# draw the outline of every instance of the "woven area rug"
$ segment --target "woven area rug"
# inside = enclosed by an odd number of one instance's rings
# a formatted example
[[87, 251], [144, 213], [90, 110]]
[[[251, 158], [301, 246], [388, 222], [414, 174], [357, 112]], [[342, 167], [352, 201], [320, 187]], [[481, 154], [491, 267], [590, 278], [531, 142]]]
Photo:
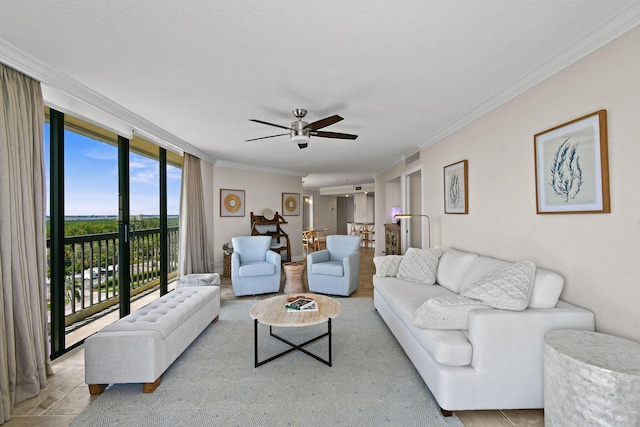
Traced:
[[[253, 301], [222, 301], [220, 320], [206, 329], [162, 376], [162, 383], [153, 394], [143, 394], [141, 384], [111, 385], [77, 417], [71, 426], [328, 426], [338, 424], [352, 426], [463, 426], [455, 416], [446, 418], [442, 416], [432, 395], [407, 357], [374, 308], [372, 298], [341, 298], [342, 312], [332, 323], [333, 339], [333, 366], [329, 367], [298, 350], [254, 369], [254, 351], [253, 322], [248, 313]], [[298, 344], [327, 329], [326, 324], [303, 328], [273, 328], [275, 332]], [[269, 336], [267, 326], [259, 325], [260, 361], [286, 349], [286, 345]], [[327, 337], [304, 347], [325, 359], [328, 354]]]

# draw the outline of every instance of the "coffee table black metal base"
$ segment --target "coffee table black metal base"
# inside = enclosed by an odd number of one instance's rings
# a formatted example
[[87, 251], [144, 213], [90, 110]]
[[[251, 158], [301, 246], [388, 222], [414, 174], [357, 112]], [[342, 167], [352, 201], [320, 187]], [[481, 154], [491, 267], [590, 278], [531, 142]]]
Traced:
[[[273, 327], [269, 325], [269, 335], [292, 347], [291, 348], [262, 361], [259, 361], [258, 348], [258, 320], [254, 318], [254, 332], [255, 354], [255, 366], [256, 368], [260, 366], [296, 350], [300, 351], [329, 366], [332, 366], [332, 352], [331, 329], [331, 317], [327, 321], [328, 328], [327, 332], [317, 336], [301, 344], [295, 344], [273, 333]], [[328, 335], [328, 359], [326, 360], [304, 349], [303, 347], [324, 337]]]

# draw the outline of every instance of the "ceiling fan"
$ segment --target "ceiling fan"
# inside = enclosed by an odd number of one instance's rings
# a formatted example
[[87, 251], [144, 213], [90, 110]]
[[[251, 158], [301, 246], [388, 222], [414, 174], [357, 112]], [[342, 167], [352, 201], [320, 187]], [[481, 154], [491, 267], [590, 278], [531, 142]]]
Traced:
[[319, 130], [343, 120], [342, 116], [335, 115], [310, 123], [301, 120], [307, 115], [307, 110], [299, 108], [292, 110], [293, 115], [297, 118], [297, 121], [292, 122], [290, 127], [279, 125], [255, 119], [249, 119], [250, 121], [289, 130], [289, 133], [280, 134], [246, 140], [246, 142], [281, 136], [286, 135], [290, 135], [292, 141], [298, 145], [300, 149], [306, 148], [311, 136], [328, 138], [349, 139], [354, 140], [359, 136], [350, 134], [323, 131]]

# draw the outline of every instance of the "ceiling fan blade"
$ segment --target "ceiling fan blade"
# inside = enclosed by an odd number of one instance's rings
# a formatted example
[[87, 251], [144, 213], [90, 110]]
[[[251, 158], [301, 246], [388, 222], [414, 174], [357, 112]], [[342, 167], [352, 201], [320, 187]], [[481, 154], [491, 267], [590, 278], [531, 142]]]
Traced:
[[354, 140], [359, 136], [357, 135], [348, 134], [342, 133], [331, 132], [321, 131], [312, 131], [310, 134], [313, 136], [328, 138], [347, 139]]
[[245, 140], [245, 142], [255, 141], [258, 140], [270, 138], [287, 135], [290, 135], [290, 133], [286, 133], [282, 134], [274, 135], [263, 137], [257, 138]]
[[338, 115], [334, 115], [317, 121], [309, 124], [305, 127], [308, 129], [312, 130], [312, 131], [320, 129], [328, 126], [343, 120], [343, 118], [342, 117]]
[[289, 130], [294, 130], [289, 127], [271, 123], [255, 119], [248, 119], [251, 121], [258, 123], [276, 127]]

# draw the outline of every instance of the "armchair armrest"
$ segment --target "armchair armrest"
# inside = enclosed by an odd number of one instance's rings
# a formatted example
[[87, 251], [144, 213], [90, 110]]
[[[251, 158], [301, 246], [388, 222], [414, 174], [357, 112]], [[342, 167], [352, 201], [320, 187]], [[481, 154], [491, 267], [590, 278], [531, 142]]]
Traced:
[[329, 261], [330, 258], [330, 254], [328, 250], [324, 249], [319, 251], [313, 252], [307, 255], [307, 261], [309, 265], [315, 263], [321, 262], [325, 262]]
[[235, 265], [235, 268], [238, 268], [240, 263], [240, 258], [239, 253], [235, 252], [232, 252], [231, 255], [231, 261], [232, 269]]
[[348, 283], [358, 283], [360, 275], [360, 252], [353, 252], [343, 259], [344, 276]]
[[281, 265], [281, 254], [270, 250], [266, 252], [266, 261], [277, 266]]

